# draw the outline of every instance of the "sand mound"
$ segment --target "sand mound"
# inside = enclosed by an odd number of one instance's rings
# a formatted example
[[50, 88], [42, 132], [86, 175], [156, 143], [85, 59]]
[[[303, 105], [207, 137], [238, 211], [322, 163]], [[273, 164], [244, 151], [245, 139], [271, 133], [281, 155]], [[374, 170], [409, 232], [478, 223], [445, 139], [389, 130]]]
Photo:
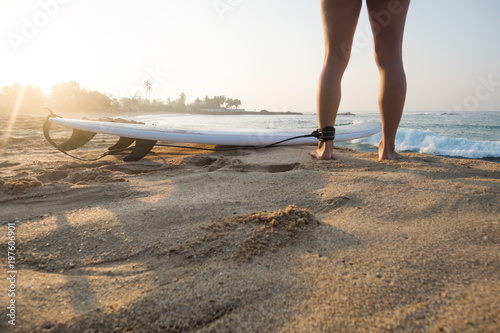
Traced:
[[16, 195], [23, 193], [27, 189], [36, 187], [44, 185], [41, 182], [34, 178], [28, 177], [16, 179], [11, 179], [6, 181], [0, 180], [0, 191], [1, 191], [7, 194]]
[[100, 168], [96, 169], [79, 168], [81, 169], [67, 171], [63, 170], [52, 170], [39, 172], [31, 174], [26, 172], [22, 172], [12, 178], [4, 180], [0, 180], [0, 191], [10, 195], [19, 195], [25, 193], [29, 189], [59, 182], [78, 185], [97, 184], [120, 182], [127, 182], [124, 178], [112, 172], [112, 171]]
[[320, 225], [320, 223], [309, 210], [290, 205], [286, 209], [273, 212], [264, 211], [257, 213], [221, 218], [211, 221], [209, 225], [201, 228], [209, 232], [180, 248], [169, 249], [171, 253], [181, 253], [193, 258], [220, 256], [226, 259], [230, 258], [236, 261], [249, 261], [256, 255], [260, 255], [267, 251], [274, 252], [280, 248], [294, 244], [308, 235], [312, 229]]
[[[305, 242], [313, 230], [321, 225], [309, 210], [291, 206], [284, 209], [272, 212], [264, 211], [257, 213], [220, 218], [211, 221], [194, 234], [203, 233], [198, 238], [179, 247], [167, 249], [166, 257], [159, 253], [159, 247], [153, 247], [154, 258], [158, 259], [153, 265], [165, 270], [153, 273], [158, 285], [144, 293], [134, 301], [120, 307], [104, 306], [60, 324], [47, 322], [41, 326], [50, 332], [81, 331], [110, 331], [114, 329], [122, 331], [162, 331], [166, 332], [209, 331], [227, 331], [227, 328], [246, 318], [245, 312], [248, 306], [258, 300], [258, 307], [267, 308], [281, 288], [288, 290], [294, 286], [294, 274], [286, 264], [282, 266], [279, 261], [258, 269], [258, 277], [236, 278], [246, 270], [256, 271], [251, 260], [256, 256], [275, 251], [290, 245], [292, 253], [295, 246]], [[278, 271], [282, 271], [284, 266], [287, 278], [278, 282], [270, 277]], [[216, 325], [222, 325], [223, 329], [218, 329]], [[222, 319], [232, 317], [229, 321]]]

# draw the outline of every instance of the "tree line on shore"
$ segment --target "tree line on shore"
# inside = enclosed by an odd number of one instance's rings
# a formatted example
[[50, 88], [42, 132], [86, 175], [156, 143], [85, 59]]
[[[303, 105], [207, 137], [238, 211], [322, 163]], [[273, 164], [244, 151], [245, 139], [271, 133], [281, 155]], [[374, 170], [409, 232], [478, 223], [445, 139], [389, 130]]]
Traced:
[[[186, 93], [181, 93], [177, 99], [156, 99], [144, 98], [138, 95], [131, 97], [114, 98], [109, 94], [104, 94], [98, 91], [81, 88], [78, 82], [70, 81], [53, 85], [51, 95], [44, 95], [41, 89], [30, 84], [22, 85], [15, 83], [4, 86], [0, 89], [0, 112], [11, 112], [16, 109], [21, 112], [36, 112], [45, 108], [50, 108], [57, 112], [82, 112], [86, 113], [115, 112], [146, 112], [173, 113], [196, 112], [206, 109], [226, 109], [237, 108], [243, 103], [238, 99], [227, 98], [223, 95], [211, 97], [206, 96], [202, 99], [196, 98], [194, 102], [187, 103]], [[151, 87], [146, 81], [145, 88], [147, 93], [151, 91]]]

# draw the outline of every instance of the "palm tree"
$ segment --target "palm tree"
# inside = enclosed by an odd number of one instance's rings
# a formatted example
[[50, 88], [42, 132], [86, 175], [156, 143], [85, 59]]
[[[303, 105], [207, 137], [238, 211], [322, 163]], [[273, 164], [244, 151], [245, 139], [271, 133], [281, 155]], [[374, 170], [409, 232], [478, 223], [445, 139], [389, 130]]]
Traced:
[[149, 101], [150, 101], [150, 94], [152, 90], [152, 86], [149, 80], [148, 80], [144, 83], [144, 87], [146, 91], [146, 96]]

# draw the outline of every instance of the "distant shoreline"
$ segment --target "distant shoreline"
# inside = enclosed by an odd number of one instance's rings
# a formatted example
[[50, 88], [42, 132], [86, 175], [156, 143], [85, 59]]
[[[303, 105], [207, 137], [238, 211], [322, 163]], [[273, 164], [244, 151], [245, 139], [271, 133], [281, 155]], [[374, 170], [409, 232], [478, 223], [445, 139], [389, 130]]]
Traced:
[[182, 114], [193, 114], [214, 115], [303, 115], [303, 113], [287, 111], [281, 112], [273, 112], [265, 110], [259, 111], [232, 111], [228, 109], [227, 111], [200, 111], [202, 110], [191, 112], [182, 112]]
[[114, 111], [106, 112], [106, 114], [113, 115], [124, 115], [128, 116], [141, 115], [163, 115], [161, 114], [170, 115], [176, 114], [179, 115], [222, 115], [260, 115], [264, 116], [279, 115], [303, 115], [303, 113], [297, 112], [288, 111], [278, 112], [274, 112], [265, 110], [259, 111], [235, 111], [229, 109], [222, 111], [204, 111], [200, 110], [192, 111], [183, 111], [175, 112], [177, 111], [165, 112], [161, 112], [149, 111], [145, 110], [136, 112], [116, 112]]

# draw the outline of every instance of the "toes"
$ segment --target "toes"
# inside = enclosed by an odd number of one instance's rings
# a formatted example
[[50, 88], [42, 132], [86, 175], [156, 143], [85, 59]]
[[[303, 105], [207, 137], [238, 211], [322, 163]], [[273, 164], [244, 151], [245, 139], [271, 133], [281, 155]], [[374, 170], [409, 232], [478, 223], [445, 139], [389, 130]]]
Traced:
[[385, 160], [400, 160], [405, 158], [404, 156], [395, 152], [391, 152], [393, 153], [379, 155], [379, 159], [380, 161]]
[[316, 159], [320, 160], [321, 159], [317, 151], [312, 151], [308, 153], [310, 154], [309, 155]]

